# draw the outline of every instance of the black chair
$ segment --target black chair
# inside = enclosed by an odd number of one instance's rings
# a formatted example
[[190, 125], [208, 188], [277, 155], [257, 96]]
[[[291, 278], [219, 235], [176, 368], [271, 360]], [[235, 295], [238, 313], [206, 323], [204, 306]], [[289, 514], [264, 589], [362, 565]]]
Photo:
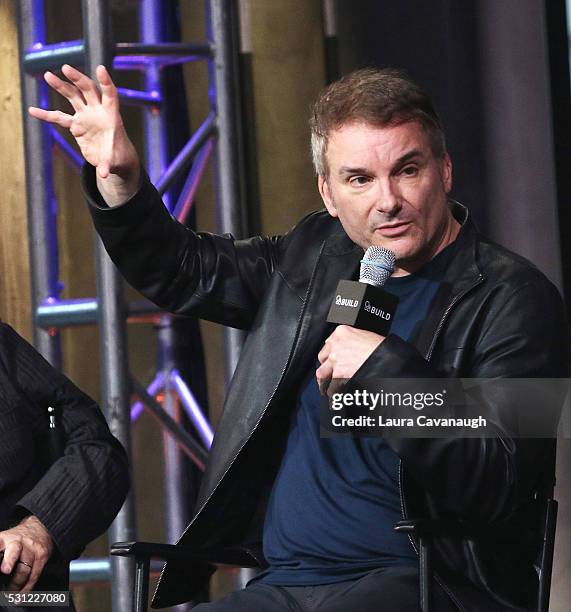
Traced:
[[[258, 562], [246, 552], [238, 549], [199, 554], [187, 547], [147, 542], [119, 542], [112, 545], [110, 551], [112, 555], [135, 558], [136, 569], [133, 608], [134, 612], [146, 612], [148, 603], [150, 563], [151, 559], [160, 559], [164, 561], [201, 561], [217, 565], [225, 565], [239, 567], [258, 567]], [[458, 521], [421, 519], [399, 521], [393, 528], [398, 532], [416, 537], [419, 555], [420, 608], [422, 612], [432, 612], [432, 541], [434, 537], [467, 537], [477, 531], [469, 525]], [[544, 508], [539, 529], [542, 539], [536, 567], [539, 577], [539, 589], [537, 605], [533, 612], [548, 612], [555, 538], [558, 503], [553, 497], [553, 486], [547, 495], [541, 495]]]
[[117, 556], [132, 557], [136, 562], [133, 607], [133, 612], [146, 612], [148, 603], [150, 565], [151, 559], [160, 559], [164, 561], [199, 561], [217, 565], [239, 567], [259, 567], [257, 560], [242, 549], [227, 549], [210, 553], [199, 553], [188, 547], [165, 544], [133, 541], [134, 542], [118, 542], [111, 545], [110, 554]]
[[[433, 607], [432, 596], [432, 578], [433, 574], [432, 553], [432, 542], [434, 537], [468, 537], [477, 530], [465, 523], [445, 520], [422, 520], [404, 520], [397, 523], [394, 528], [398, 532], [415, 536], [419, 552], [419, 568], [420, 608], [422, 612], [432, 612]], [[551, 487], [547, 495], [536, 494], [543, 503], [543, 509], [539, 531], [541, 538], [541, 544], [536, 566], [539, 579], [538, 601], [532, 612], [548, 612], [549, 605], [555, 537], [558, 503], [553, 497], [553, 487]]]
[[[134, 612], [145, 612], [147, 608], [149, 584], [150, 563], [151, 559], [159, 559], [165, 561], [200, 561], [218, 565], [224, 565], [238, 567], [260, 567], [256, 558], [242, 549], [229, 549], [207, 553], [199, 553], [188, 547], [146, 542], [117, 542], [110, 547], [111, 555], [131, 557], [135, 558], [136, 570], [134, 593]], [[535, 495], [538, 512], [538, 524], [530, 526], [541, 541], [540, 548], [535, 566], [539, 577], [538, 603], [530, 612], [548, 612], [549, 604], [558, 504], [554, 498], [556, 449], [554, 444], [543, 472], [545, 485], [537, 489]], [[435, 537], [468, 537], [482, 532], [482, 527], [455, 520], [412, 519], [400, 521], [394, 526], [395, 531], [415, 537], [419, 552], [420, 607], [422, 612], [432, 612], [432, 578], [433, 574], [432, 553], [432, 542]]]

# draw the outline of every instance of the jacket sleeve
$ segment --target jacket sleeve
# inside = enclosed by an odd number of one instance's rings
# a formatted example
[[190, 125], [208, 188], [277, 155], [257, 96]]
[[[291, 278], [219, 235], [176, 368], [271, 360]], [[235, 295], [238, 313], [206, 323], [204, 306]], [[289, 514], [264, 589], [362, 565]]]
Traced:
[[25, 429], [25, 435], [30, 441], [26, 453], [34, 457], [31, 469], [37, 469], [37, 461], [48, 456], [49, 436], [47, 407], [51, 406], [57, 409], [64, 445], [63, 455], [54, 461], [41, 477], [17, 502], [12, 523], [29, 513], [36, 515], [49, 531], [61, 558], [68, 560], [78, 556], [87, 543], [105, 531], [118, 512], [126, 496], [129, 486], [128, 463], [124, 449], [111, 433], [101, 412], [93, 400], [82, 392], [62, 374], [50, 366], [36, 350], [7, 325], [0, 324], [0, 364], [17, 396], [17, 409], [20, 414], [15, 422]]
[[94, 168], [86, 164], [83, 171], [83, 184], [96, 230], [100, 236], [109, 255], [127, 281], [145, 296], [162, 308], [177, 314], [190, 315], [246, 330], [253, 322], [260, 301], [275, 268], [280, 239], [255, 237], [247, 240], [236, 240], [230, 235], [216, 235], [208, 233], [197, 233], [179, 223], [171, 217], [143, 170], [139, 191], [125, 204], [115, 207], [107, 207], [97, 190]]
[[[399, 454], [407, 471], [440, 507], [458, 518], [480, 522], [491, 522], [508, 518], [529, 500], [552, 446], [552, 440], [513, 437], [511, 424], [516, 408], [507, 397], [497, 393], [484, 391], [482, 399], [496, 418], [497, 436], [485, 438], [452, 437], [439, 439], [387, 437], [387, 443]], [[491, 311], [473, 349], [471, 378], [558, 378], [567, 376], [567, 329], [562, 301], [556, 289], [544, 278], [539, 282], [522, 284]], [[385, 340], [363, 365], [350, 382], [357, 388], [367, 387], [381, 372], [383, 378], [436, 378], [444, 376], [410, 344], [393, 335]], [[545, 403], [537, 385], [537, 410]]]

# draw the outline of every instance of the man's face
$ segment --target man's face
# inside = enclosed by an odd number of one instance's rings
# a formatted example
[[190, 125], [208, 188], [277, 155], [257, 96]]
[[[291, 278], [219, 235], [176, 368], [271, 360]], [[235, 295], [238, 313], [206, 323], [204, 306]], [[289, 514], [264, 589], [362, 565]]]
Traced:
[[339, 219], [350, 239], [365, 249], [372, 245], [382, 246], [394, 252], [397, 259], [396, 276], [413, 272], [429, 261], [457, 236], [459, 227], [450, 214], [447, 204], [447, 195], [451, 189], [452, 169], [449, 157], [440, 160], [433, 155], [426, 132], [417, 122], [409, 122], [395, 126], [377, 127], [361, 122], [348, 124], [330, 133], [327, 150], [328, 176], [318, 178], [319, 190], [328, 212]]

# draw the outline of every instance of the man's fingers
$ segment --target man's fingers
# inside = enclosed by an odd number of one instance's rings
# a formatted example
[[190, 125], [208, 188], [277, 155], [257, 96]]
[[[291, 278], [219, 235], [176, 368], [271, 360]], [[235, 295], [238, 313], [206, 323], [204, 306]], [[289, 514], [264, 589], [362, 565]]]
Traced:
[[322, 348], [318, 354], [318, 360], [320, 364], [323, 364], [327, 359], [329, 355], [330, 351], [330, 347], [328, 347], [326, 343]]
[[118, 96], [116, 87], [104, 65], [99, 65], [96, 69], [96, 76], [101, 90], [103, 106], [118, 106]]
[[15, 567], [10, 576], [10, 580], [7, 585], [7, 590], [20, 590], [27, 584], [30, 574], [32, 570], [29, 564], [21, 562], [17, 562]]
[[71, 127], [73, 119], [73, 116], [58, 110], [54, 111], [50, 111], [36, 107], [29, 107], [28, 111], [30, 115], [38, 119], [51, 123], [59, 125], [67, 129]]
[[326, 394], [333, 375], [333, 369], [332, 365], [328, 361], [319, 367], [316, 371], [316, 378], [318, 383], [320, 394], [325, 395]]
[[331, 400], [333, 396], [341, 391], [345, 385], [345, 381], [342, 379], [332, 379], [329, 384], [326, 391], [327, 396]]
[[101, 104], [101, 95], [95, 83], [87, 76], [78, 70], [67, 64], [62, 67], [62, 72], [81, 92], [87, 104]]
[[2, 563], [2, 571], [10, 575], [10, 579], [7, 586], [8, 590], [19, 590], [28, 591], [32, 590], [41, 574], [48, 560], [49, 554], [45, 547], [25, 537], [24, 541], [12, 542], [5, 551], [4, 560], [8, 559], [8, 563], [6, 567]]
[[47, 562], [48, 558], [47, 552], [43, 548], [36, 544], [35, 546], [36, 555], [32, 565], [31, 570], [27, 576], [27, 580], [21, 590], [27, 591], [32, 590], [43, 570]]
[[110, 165], [106, 162], [103, 162], [99, 163], [96, 169], [97, 176], [102, 179], [106, 179], [109, 176], [110, 172]]
[[4, 551], [4, 557], [0, 569], [2, 573], [6, 574], [10, 574], [15, 568], [16, 563], [19, 558], [22, 551], [23, 546], [21, 541], [17, 540], [14, 540], [9, 542]]
[[58, 93], [67, 99], [71, 104], [75, 111], [81, 110], [85, 105], [85, 100], [78, 88], [64, 81], [54, 74], [48, 71], [49, 72], [44, 73], [44, 79], [48, 85]]

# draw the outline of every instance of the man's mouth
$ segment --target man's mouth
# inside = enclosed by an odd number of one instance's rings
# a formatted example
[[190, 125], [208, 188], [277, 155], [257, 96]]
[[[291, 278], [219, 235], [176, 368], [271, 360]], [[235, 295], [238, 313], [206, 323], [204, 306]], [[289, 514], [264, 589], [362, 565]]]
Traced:
[[375, 231], [383, 236], [388, 237], [395, 237], [400, 235], [406, 232], [411, 222], [403, 221], [383, 225], [379, 226]]

